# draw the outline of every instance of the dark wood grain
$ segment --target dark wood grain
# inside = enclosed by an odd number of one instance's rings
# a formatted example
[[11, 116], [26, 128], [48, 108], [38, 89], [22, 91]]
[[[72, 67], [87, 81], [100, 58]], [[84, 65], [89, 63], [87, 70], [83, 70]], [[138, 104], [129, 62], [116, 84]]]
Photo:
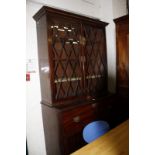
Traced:
[[60, 142], [59, 138], [60, 134], [59, 132], [60, 128], [59, 124], [58, 117], [59, 110], [58, 110], [54, 108], [50, 108], [47, 106], [42, 104], [42, 113], [44, 129], [45, 137], [46, 151], [47, 155], [61, 155], [61, 151], [60, 147], [62, 144]]
[[128, 95], [129, 91], [129, 17], [128, 15], [115, 19], [114, 21], [116, 24], [116, 38], [117, 56], [117, 74], [116, 81], [117, 92], [126, 95]]
[[44, 69], [49, 68], [51, 62], [50, 60], [48, 48], [48, 42], [47, 29], [46, 16], [44, 15], [36, 24], [37, 28], [37, 32], [38, 50], [39, 68], [40, 76], [41, 94], [42, 102], [46, 103], [47, 105], [51, 105], [52, 98], [51, 87], [51, 76], [52, 74], [50, 69], [49, 72], [44, 71], [46, 70]]
[[105, 27], [107, 23], [92, 19], [87, 17], [81, 16], [67, 12], [47, 7], [43, 7], [33, 16], [37, 23], [38, 52], [39, 62], [40, 78], [42, 99], [41, 103], [43, 103], [49, 106], [61, 106], [64, 104], [73, 104], [78, 101], [84, 99], [97, 97], [102, 96], [107, 93], [107, 67], [106, 44]]
[[[41, 93], [42, 113], [45, 137], [47, 155], [67, 155], [85, 145], [82, 135], [83, 128], [89, 123], [96, 120], [103, 120], [108, 122], [111, 128], [114, 127], [123, 121], [128, 117], [128, 97], [122, 97], [118, 95], [109, 94], [107, 90], [107, 64], [106, 41], [105, 28], [107, 23], [97, 20], [56, 9], [44, 6], [33, 16], [36, 21], [37, 27], [38, 48], [39, 66], [41, 89]], [[123, 41], [123, 34], [127, 32], [122, 25], [121, 27], [123, 30], [117, 28], [117, 32], [121, 33], [121, 41]], [[126, 80], [122, 80], [122, 75], [119, 84], [122, 88], [122, 84], [127, 84]], [[124, 50], [127, 44], [121, 44], [119, 43], [124, 52]], [[123, 57], [123, 62], [127, 64], [127, 59]], [[123, 54], [121, 53], [119, 58], [120, 60]], [[118, 18], [115, 22], [119, 22]], [[123, 21], [125, 20], [123, 16]]]

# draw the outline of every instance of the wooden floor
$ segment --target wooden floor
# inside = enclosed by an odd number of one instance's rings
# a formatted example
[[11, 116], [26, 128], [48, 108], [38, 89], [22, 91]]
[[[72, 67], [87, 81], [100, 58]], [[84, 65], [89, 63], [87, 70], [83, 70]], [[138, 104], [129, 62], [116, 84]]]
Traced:
[[125, 121], [125, 122], [113, 129], [107, 133], [96, 140], [73, 153], [70, 155], [129, 155], [129, 121]]

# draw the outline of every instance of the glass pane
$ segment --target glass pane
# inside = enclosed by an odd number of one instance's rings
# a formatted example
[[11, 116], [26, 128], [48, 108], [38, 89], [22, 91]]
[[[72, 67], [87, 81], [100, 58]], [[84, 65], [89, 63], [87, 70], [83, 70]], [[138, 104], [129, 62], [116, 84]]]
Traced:
[[95, 94], [99, 92], [103, 92], [106, 86], [106, 69], [105, 71], [106, 65], [105, 67], [106, 57], [105, 38], [103, 29], [95, 27], [88, 25], [84, 25], [83, 29], [84, 31], [84, 36], [86, 39], [86, 43], [84, 49], [84, 50], [86, 57], [86, 87], [88, 94]]
[[53, 21], [51, 25], [52, 32], [52, 46], [54, 58], [54, 79], [55, 87], [56, 91], [54, 96], [56, 100], [63, 99], [69, 97], [77, 96], [81, 95], [82, 91], [82, 74], [81, 72], [79, 59], [81, 54], [80, 46], [79, 41], [79, 36], [81, 32], [80, 27], [77, 23], [60, 20], [58, 20], [62, 22]]

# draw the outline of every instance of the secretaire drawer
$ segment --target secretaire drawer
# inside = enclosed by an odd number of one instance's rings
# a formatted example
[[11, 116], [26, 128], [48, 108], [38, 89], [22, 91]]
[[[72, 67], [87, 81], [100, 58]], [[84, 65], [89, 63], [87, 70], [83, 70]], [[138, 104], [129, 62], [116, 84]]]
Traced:
[[90, 104], [88, 105], [83, 105], [79, 107], [77, 107], [73, 109], [62, 112], [61, 117], [62, 128], [64, 133], [67, 134], [69, 134], [77, 132], [82, 131], [82, 130], [86, 124], [87, 124], [92, 121], [96, 119], [96, 104]]

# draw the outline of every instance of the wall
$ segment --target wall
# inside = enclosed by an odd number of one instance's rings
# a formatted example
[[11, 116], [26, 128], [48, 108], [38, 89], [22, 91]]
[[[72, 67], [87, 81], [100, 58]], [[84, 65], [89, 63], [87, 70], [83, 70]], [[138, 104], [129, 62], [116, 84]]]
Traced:
[[35, 69], [36, 73], [31, 73], [30, 80], [31, 81], [26, 82], [26, 86], [27, 88], [26, 92], [27, 104], [26, 109], [27, 107], [26, 115], [27, 113], [26, 120], [26, 132], [28, 149], [29, 155], [46, 155], [45, 148], [44, 137], [42, 121], [41, 109], [40, 104], [39, 105], [41, 99], [40, 88], [39, 78], [38, 65], [37, 66], [38, 62], [37, 56], [38, 57], [37, 53], [36, 24], [32, 17], [35, 13], [41, 6], [42, 5], [32, 4], [28, 2], [27, 1], [26, 10], [27, 8], [26, 17], [26, 35], [27, 33], [26, 40], [26, 52], [27, 60], [29, 59], [33, 59], [35, 62]]
[[115, 38], [115, 25], [113, 21], [113, 12], [112, 0], [102, 0], [100, 1], [101, 5], [100, 14], [100, 19], [109, 23], [110, 24], [106, 27], [106, 31], [107, 47], [107, 55], [108, 71], [108, 88], [110, 92], [115, 92], [115, 87], [116, 71], [116, 55]]
[[53, 7], [54, 7], [65, 10], [69, 10], [69, 11], [81, 14], [85, 14], [85, 15], [94, 17], [98, 17], [99, 11], [99, 1], [101, 0], [27, 0], [29, 1], [40, 4], [41, 5], [47, 5]]
[[27, 0], [26, 8], [27, 10], [26, 15], [26, 29], [27, 33], [26, 44], [26, 52], [27, 56], [26, 59], [33, 59], [35, 63], [35, 73], [31, 73], [31, 80], [27, 82], [27, 90], [26, 94], [27, 100], [27, 131], [26, 131], [28, 146], [29, 155], [46, 155], [43, 129], [42, 120], [40, 101], [41, 99], [40, 90], [39, 75], [38, 66], [37, 43], [36, 28], [36, 24], [32, 17], [43, 5], [46, 5], [58, 8], [63, 9], [93, 17], [98, 18], [106, 22], [111, 23], [107, 27], [106, 31], [107, 39], [107, 50], [108, 62], [109, 90], [115, 92], [115, 77], [116, 73], [115, 70], [116, 66], [115, 64], [116, 60], [115, 47], [115, 26], [113, 22], [113, 18], [118, 16], [125, 12], [123, 8], [122, 3], [119, 3], [115, 6], [116, 0], [73, 0], [31, 0]]
[[127, 0], [113, 0], [113, 16], [114, 18], [118, 18], [119, 17], [127, 14], [127, 9], [126, 4], [127, 6]]

